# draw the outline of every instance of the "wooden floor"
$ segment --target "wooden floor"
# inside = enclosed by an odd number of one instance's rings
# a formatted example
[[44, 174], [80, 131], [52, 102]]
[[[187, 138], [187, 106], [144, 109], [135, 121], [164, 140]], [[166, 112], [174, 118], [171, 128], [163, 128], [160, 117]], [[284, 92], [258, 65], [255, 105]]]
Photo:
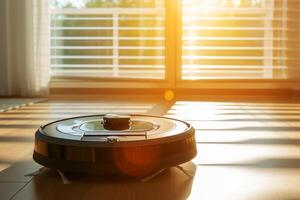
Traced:
[[[217, 199], [261, 200], [270, 199], [300, 199], [300, 102], [294, 101], [253, 101], [222, 101], [218, 100], [203, 101], [186, 101], [182, 100], [170, 103], [152, 100], [143, 101], [126, 99], [126, 101], [118, 100], [51, 100], [4, 113], [0, 113], [0, 199], [12, 199], [31, 200], [40, 199], [44, 200], [73, 199], [162, 199], [168, 200], [181, 199], [206, 199], [210, 200]], [[195, 176], [191, 178], [178, 169], [174, 167], [165, 171], [158, 176], [146, 182], [120, 177], [94, 177], [78, 175], [69, 177], [71, 184], [64, 184], [57, 173], [50, 170], [45, 170], [35, 177], [23, 176], [40, 168], [32, 159], [33, 139], [35, 130], [42, 124], [58, 119], [74, 116], [110, 112], [160, 114], [189, 121], [196, 129], [198, 156], [190, 162], [183, 165], [184, 169]]]

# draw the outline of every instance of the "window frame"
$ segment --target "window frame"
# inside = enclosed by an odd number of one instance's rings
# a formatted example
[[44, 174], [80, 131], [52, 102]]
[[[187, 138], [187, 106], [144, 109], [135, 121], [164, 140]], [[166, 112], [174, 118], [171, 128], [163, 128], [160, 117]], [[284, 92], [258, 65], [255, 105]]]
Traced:
[[[175, 82], [176, 84], [176, 88], [181, 89], [189, 88], [190, 89], [294, 89], [296, 84], [297, 86], [300, 82], [300, 81], [296, 79], [275, 79], [271, 78], [267, 79], [268, 78], [262, 79], [210, 79], [186, 80], [182, 79], [181, 75], [182, 63], [182, 39], [181, 41], [182, 35], [182, 7], [181, 0], [175, 0], [177, 8], [176, 7], [177, 12], [176, 21], [177, 19], [176, 26], [177, 24], [176, 31], [177, 38], [176, 40], [177, 46], [181, 48], [177, 48], [176, 71], [176, 78]], [[272, 3], [273, 0], [267, 0]], [[286, 3], [287, 0], [281, 0]], [[266, 44], [269, 45], [274, 45], [272, 44]], [[269, 15], [271, 13], [266, 13]], [[267, 34], [269, 33], [264, 33]]]
[[141, 88], [169, 88], [173, 89], [177, 88], [182, 89], [186, 88], [199, 89], [292, 89], [295, 85], [300, 83], [300, 81], [296, 79], [211, 79], [189, 80], [183, 80], [181, 76], [182, 43], [181, 39], [182, 31], [182, 17], [181, 0], [165, 0], [165, 68], [165, 79], [145, 79], [123, 78], [87, 78], [55, 77], [51, 77], [50, 84], [50, 88]]
[[165, 0], [165, 8], [164, 6], [165, 13], [164, 17], [165, 17], [164, 23], [165, 29], [165, 56], [164, 60], [165, 66], [165, 79], [143, 79], [129, 78], [101, 77], [97, 78], [91, 77], [92, 78], [86, 77], [58, 77], [52, 76], [50, 82], [50, 88], [173, 88], [175, 85], [175, 59], [176, 52], [173, 44], [175, 44], [176, 37], [174, 33], [176, 32], [176, 21], [175, 17], [176, 13], [175, 11], [176, 7], [172, 0]]

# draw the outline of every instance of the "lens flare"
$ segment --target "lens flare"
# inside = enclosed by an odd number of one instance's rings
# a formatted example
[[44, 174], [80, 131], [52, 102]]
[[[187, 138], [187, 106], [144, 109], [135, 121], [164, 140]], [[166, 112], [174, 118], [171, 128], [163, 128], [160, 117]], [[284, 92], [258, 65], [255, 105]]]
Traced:
[[168, 90], [167, 91], [166, 90], [164, 94], [164, 98], [166, 101], [170, 101], [173, 100], [175, 95], [174, 96], [174, 92], [172, 90]]

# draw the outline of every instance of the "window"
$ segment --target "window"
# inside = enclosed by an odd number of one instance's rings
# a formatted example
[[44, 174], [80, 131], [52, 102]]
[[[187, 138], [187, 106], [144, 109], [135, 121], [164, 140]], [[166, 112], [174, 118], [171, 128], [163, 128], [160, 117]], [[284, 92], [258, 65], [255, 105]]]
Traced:
[[239, 1], [208, 1], [204, 0], [200, 1], [183, 0], [183, 6], [183, 68], [182, 73], [183, 79], [200, 79], [227, 78], [231, 79], [242, 78], [256, 78], [271, 77], [272, 69], [268, 62], [270, 58], [264, 55], [270, 53], [264, 51], [265, 48], [272, 49], [272, 30], [270, 18], [266, 19], [272, 12], [272, 6], [268, 6], [264, 1], [253, 1], [253, 3], [243, 4]]
[[124, 78], [133, 81], [140, 80], [157, 81], [169, 81], [171, 87], [175, 87], [176, 82], [192, 81], [197, 82], [209, 79], [234, 80], [272, 80], [276, 79], [285, 80], [300, 77], [299, 68], [299, 38], [300, 1], [294, 0], [142, 0], [53, 0], [51, 4], [51, 69], [54, 77], [78, 77], [120, 79]]
[[[299, 31], [299, 26], [292, 26], [298, 22], [298, 17], [291, 13], [300, 13], [296, 6], [298, 1], [272, 0], [182, 0], [182, 67], [182, 79], [197, 79], [286, 79], [288, 76], [288, 62], [298, 58], [285, 54], [288, 52], [299, 52], [295, 45], [287, 46], [287, 44], [297, 39], [295, 32]], [[296, 66], [296, 62], [292, 65]]]
[[90, 77], [139, 78], [164, 79], [165, 75], [164, 66], [164, 5], [162, 0], [147, 0], [143, 1], [135, 0], [112, 1], [90, 0], [57, 0], [52, 2], [51, 29], [51, 66], [53, 75], [57, 77]]

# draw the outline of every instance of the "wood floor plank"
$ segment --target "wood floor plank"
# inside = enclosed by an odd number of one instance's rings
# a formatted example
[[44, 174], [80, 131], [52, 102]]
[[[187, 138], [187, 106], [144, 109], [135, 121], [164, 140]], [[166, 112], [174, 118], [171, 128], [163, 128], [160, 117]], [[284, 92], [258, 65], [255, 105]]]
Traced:
[[1, 200], [7, 200], [11, 199], [14, 195], [15, 194], [23, 187], [24, 187], [26, 183], [10, 182], [6, 183], [0, 182], [0, 196]]

